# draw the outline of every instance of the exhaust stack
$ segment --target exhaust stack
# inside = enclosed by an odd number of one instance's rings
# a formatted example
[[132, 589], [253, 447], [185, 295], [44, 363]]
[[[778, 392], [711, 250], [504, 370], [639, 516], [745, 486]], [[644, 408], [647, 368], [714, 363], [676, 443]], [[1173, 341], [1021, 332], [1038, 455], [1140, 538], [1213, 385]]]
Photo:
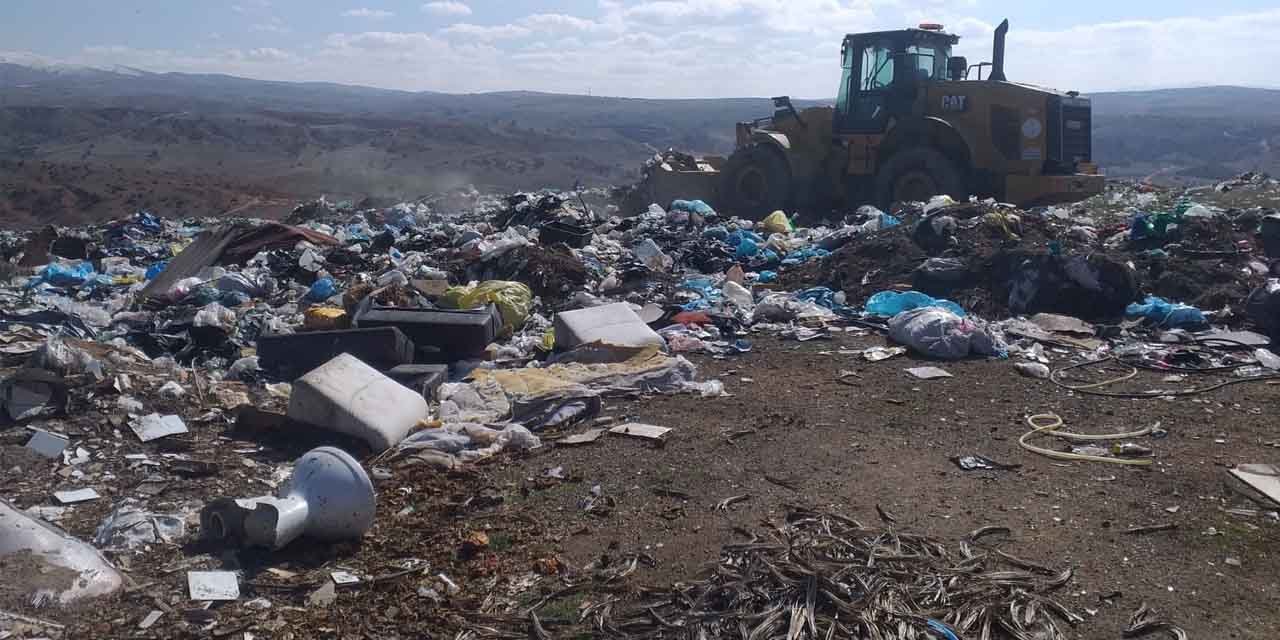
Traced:
[[992, 81], [1008, 81], [1004, 70], [1005, 54], [1005, 45], [1006, 37], [1009, 27], [1009, 23], [1006, 18], [995, 30], [993, 48], [992, 69], [989, 78]]

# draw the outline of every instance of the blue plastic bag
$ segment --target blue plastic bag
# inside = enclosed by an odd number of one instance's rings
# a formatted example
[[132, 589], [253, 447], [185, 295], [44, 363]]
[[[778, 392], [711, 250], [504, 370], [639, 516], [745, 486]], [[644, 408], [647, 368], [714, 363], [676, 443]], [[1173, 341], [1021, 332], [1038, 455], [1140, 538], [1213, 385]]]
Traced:
[[835, 292], [827, 287], [814, 287], [797, 293], [793, 297], [798, 300], [810, 300], [823, 307], [829, 309], [837, 309], [840, 305], [834, 300]]
[[782, 261], [782, 265], [794, 265], [804, 263], [816, 258], [823, 258], [832, 255], [830, 251], [811, 245], [789, 253]]
[[251, 301], [250, 296], [241, 291], [225, 291], [222, 295], [218, 302], [223, 306], [229, 308], [236, 308]]
[[754, 256], [760, 252], [759, 245], [751, 239], [746, 237], [742, 237], [736, 246], [735, 253], [735, 258], [740, 259], [749, 258]]
[[81, 286], [95, 279], [97, 275], [91, 262], [82, 262], [74, 267], [56, 263], [48, 264], [28, 285], [28, 289], [43, 283], [61, 287], [76, 287]]
[[167, 268], [168, 262], [166, 261], [161, 261], [148, 267], [144, 278], [149, 281], [154, 279], [163, 272]]
[[218, 301], [222, 299], [222, 292], [214, 287], [205, 285], [197, 287], [181, 300], [182, 303], [203, 307]]
[[162, 226], [158, 218], [152, 213], [145, 211], [137, 211], [133, 218], [133, 223], [140, 227], [147, 233], [158, 233], [162, 230]]
[[732, 246], [738, 246], [743, 239], [748, 239], [757, 244], [763, 244], [765, 239], [752, 231], [740, 229], [727, 234], [724, 241]]
[[775, 282], [779, 276], [775, 271], [767, 270], [758, 272], [757, 281], [759, 283], [768, 283]]
[[337, 293], [337, 290], [333, 280], [329, 278], [321, 278], [314, 283], [306, 296], [307, 301], [318, 302], [329, 299]]
[[718, 301], [722, 294], [721, 290], [708, 278], [690, 278], [681, 283], [680, 288], [692, 291], [698, 293], [702, 298], [711, 302]]
[[680, 211], [688, 213], [694, 213], [705, 216], [716, 214], [715, 210], [709, 205], [701, 200], [673, 200], [669, 209], [672, 211]]
[[902, 292], [882, 291], [871, 296], [866, 303], [866, 312], [871, 315], [887, 317], [893, 317], [903, 312], [919, 308], [936, 307], [947, 310], [960, 317], [964, 317], [967, 313], [957, 303], [943, 299], [936, 299], [923, 293], [912, 291]]
[[931, 619], [926, 622], [929, 629], [942, 640], [960, 640], [958, 636], [948, 626], [941, 622], [936, 620]]
[[708, 227], [703, 231], [703, 237], [722, 241], [726, 241], [729, 235], [728, 231], [725, 227], [717, 225]]
[[1194, 328], [1207, 325], [1207, 320], [1202, 311], [1195, 307], [1180, 303], [1173, 303], [1163, 298], [1149, 295], [1142, 304], [1132, 303], [1126, 309], [1126, 316], [1133, 317], [1142, 317], [1164, 328]]

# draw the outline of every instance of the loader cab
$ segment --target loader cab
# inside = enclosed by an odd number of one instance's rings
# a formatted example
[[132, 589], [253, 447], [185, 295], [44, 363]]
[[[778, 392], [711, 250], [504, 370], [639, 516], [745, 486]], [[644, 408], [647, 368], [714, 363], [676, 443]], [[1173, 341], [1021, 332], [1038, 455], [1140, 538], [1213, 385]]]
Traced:
[[908, 113], [924, 83], [946, 80], [951, 77], [949, 63], [952, 46], [958, 43], [958, 37], [942, 32], [937, 25], [924, 25], [919, 29], [846, 35], [841, 52], [843, 72], [835, 110], [833, 127], [836, 134], [875, 134], [884, 132], [892, 115]]

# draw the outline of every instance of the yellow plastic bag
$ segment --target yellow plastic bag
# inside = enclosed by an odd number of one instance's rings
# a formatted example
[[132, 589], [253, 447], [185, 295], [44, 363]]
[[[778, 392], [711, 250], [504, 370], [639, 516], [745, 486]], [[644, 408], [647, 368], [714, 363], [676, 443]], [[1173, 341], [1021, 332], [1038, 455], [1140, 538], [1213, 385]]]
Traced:
[[304, 314], [304, 327], [309, 330], [328, 330], [343, 329], [349, 326], [348, 314], [344, 309], [333, 307], [311, 307]]
[[779, 210], [774, 212], [763, 220], [763, 229], [769, 233], [790, 233], [794, 231], [794, 227], [784, 212]]
[[508, 335], [523, 324], [530, 314], [533, 298], [532, 290], [518, 281], [487, 281], [477, 285], [450, 287], [438, 301], [442, 308], [469, 309], [481, 307], [488, 303], [494, 303], [498, 308], [503, 320], [502, 335]]
[[994, 230], [1002, 234], [1006, 239], [1013, 240], [1019, 239], [1019, 234], [1021, 230], [1021, 221], [1019, 217], [1013, 214], [998, 212], [993, 212], [982, 215], [982, 222], [986, 227]]

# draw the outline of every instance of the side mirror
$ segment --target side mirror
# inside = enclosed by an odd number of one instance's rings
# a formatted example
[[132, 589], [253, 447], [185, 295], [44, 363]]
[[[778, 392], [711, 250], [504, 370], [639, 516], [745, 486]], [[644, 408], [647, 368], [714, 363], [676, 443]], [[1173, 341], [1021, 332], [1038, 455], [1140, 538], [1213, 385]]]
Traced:
[[967, 58], [962, 56], [950, 57], [948, 63], [948, 69], [951, 80], [958, 81], [967, 79], [968, 65]]

